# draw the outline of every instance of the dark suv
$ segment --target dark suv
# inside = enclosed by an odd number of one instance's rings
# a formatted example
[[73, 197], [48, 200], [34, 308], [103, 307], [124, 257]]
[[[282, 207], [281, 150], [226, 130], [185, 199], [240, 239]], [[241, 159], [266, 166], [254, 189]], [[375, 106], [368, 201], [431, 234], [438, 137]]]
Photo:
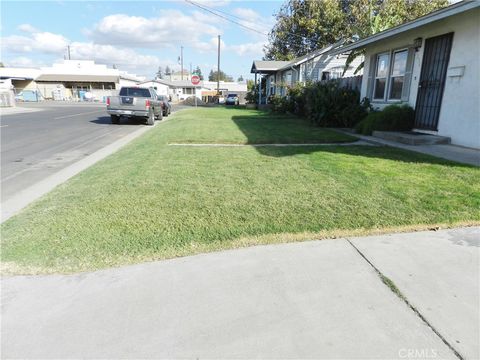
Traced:
[[168, 116], [171, 112], [171, 105], [168, 97], [164, 95], [159, 95], [158, 98], [161, 101], [162, 105], [161, 104], [162, 108], [163, 116]]

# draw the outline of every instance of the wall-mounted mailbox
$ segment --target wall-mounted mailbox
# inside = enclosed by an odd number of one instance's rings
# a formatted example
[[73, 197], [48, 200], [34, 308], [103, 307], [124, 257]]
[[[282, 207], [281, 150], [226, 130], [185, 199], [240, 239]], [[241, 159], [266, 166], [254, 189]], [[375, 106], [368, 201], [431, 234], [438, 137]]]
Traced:
[[465, 70], [465, 66], [460, 66], [456, 67], [452, 67], [448, 68], [447, 72], [447, 76], [450, 77], [462, 77], [464, 74]]

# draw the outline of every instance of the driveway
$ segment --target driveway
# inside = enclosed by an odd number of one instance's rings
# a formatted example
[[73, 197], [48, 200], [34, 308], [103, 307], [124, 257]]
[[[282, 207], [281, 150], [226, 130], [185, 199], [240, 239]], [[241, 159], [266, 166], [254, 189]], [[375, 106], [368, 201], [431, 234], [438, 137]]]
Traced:
[[20, 104], [18, 107], [26, 111], [17, 113], [8, 113], [1, 118], [1, 197], [3, 202], [13, 197], [20, 191], [40, 181], [125, 136], [134, 132], [145, 125], [140, 122], [132, 120], [122, 120], [121, 125], [111, 125], [109, 116], [105, 113], [105, 104], [48, 102]]
[[[2, 279], [2, 350], [4, 358], [236, 358], [441, 359], [477, 359], [479, 355], [479, 260], [480, 228], [459, 229], [347, 239], [339, 239], [256, 247], [194, 256], [75, 275], [25, 276]], [[381, 278], [378, 272], [392, 280], [405, 298], [398, 296]]]

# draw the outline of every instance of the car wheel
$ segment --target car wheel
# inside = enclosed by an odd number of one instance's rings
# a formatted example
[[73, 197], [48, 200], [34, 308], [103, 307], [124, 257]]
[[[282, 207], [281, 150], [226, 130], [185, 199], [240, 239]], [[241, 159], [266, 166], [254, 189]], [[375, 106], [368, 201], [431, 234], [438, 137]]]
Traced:
[[154, 125], [155, 118], [153, 110], [150, 110], [149, 113], [147, 120], [147, 125]]
[[120, 122], [120, 117], [117, 115], [111, 115], [111, 123], [114, 124], [119, 124]]
[[163, 112], [163, 116], [166, 117], [168, 116], [168, 109], [165, 109]]

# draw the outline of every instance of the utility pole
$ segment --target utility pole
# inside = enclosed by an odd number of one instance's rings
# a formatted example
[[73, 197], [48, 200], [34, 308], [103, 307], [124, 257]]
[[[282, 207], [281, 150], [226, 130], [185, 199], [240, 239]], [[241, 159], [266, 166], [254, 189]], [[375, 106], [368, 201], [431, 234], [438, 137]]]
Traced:
[[217, 95], [220, 95], [219, 86], [220, 67], [220, 35], [218, 35], [218, 53], [217, 70]]
[[68, 59], [71, 60], [71, 58], [70, 45], [67, 45], [68, 53]]
[[183, 46], [181, 46], [181, 79], [183, 82]]

